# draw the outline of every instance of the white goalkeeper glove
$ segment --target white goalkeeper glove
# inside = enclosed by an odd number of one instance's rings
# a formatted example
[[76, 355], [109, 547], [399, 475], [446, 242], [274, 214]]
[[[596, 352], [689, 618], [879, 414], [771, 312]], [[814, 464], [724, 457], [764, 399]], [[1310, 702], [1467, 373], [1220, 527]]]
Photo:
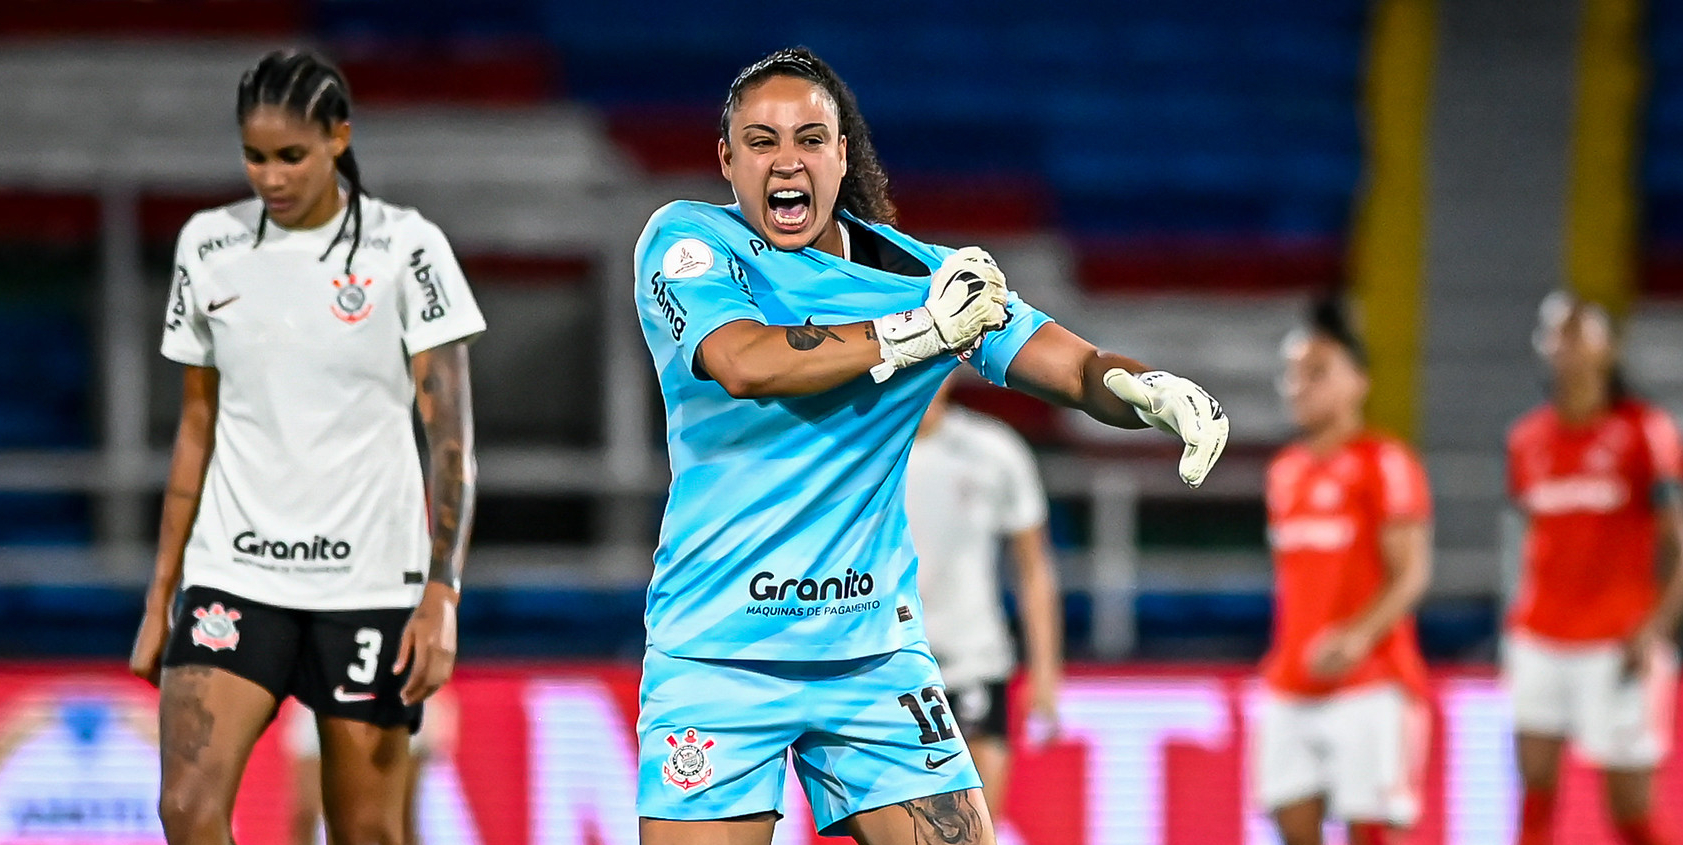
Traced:
[[1180, 477], [1191, 487], [1196, 488], [1201, 484], [1224, 450], [1229, 435], [1229, 421], [1218, 402], [1205, 390], [1190, 380], [1162, 371], [1153, 371], [1135, 375], [1119, 368], [1113, 368], [1104, 375], [1103, 382], [1110, 391], [1135, 408], [1141, 419], [1156, 428], [1179, 436], [1186, 443], [1179, 466]]
[[875, 382], [884, 382], [898, 370], [938, 356], [967, 350], [973, 347], [985, 332], [1002, 328], [1006, 321], [1007, 290], [1004, 276], [989, 254], [978, 247], [966, 247], [948, 256], [931, 277], [931, 289], [924, 306], [908, 311], [890, 314], [872, 321], [880, 345], [882, 362], [870, 370]]

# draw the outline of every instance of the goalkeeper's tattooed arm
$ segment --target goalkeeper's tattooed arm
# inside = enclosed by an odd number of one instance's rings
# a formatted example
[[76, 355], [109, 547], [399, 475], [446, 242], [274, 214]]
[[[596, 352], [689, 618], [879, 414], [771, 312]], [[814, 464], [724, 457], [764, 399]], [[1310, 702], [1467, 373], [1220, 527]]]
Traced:
[[973, 347], [985, 332], [1003, 327], [1007, 294], [1003, 276], [985, 251], [969, 246], [950, 255], [932, 275], [925, 305], [868, 321], [837, 326], [766, 326], [747, 319], [728, 323], [701, 340], [695, 364], [698, 372], [716, 381], [735, 398], [764, 398], [810, 395], [835, 388], [868, 373], [880, 384], [899, 369]]
[[749, 399], [811, 395], [835, 388], [866, 374], [882, 361], [876, 333], [870, 321], [829, 327], [809, 323], [799, 326], [768, 326], [748, 320], [730, 322], [708, 335], [698, 347], [696, 371], [718, 382], [732, 397]]

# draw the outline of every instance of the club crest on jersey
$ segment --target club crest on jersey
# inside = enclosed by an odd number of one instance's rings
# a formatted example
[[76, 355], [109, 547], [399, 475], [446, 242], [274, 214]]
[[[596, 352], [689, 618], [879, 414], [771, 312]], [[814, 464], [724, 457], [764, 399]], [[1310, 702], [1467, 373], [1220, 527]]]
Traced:
[[701, 739], [696, 728], [686, 728], [681, 739], [677, 733], [667, 735], [666, 742], [673, 748], [662, 768], [663, 777], [666, 782], [686, 792], [693, 788], [706, 785], [713, 775], [713, 767], [706, 752], [716, 744], [713, 738]]
[[214, 602], [208, 607], [198, 607], [192, 612], [197, 621], [191, 630], [191, 638], [195, 644], [215, 651], [236, 649], [240, 638], [235, 622], [242, 617], [240, 611], [227, 609], [219, 602]]
[[332, 284], [338, 291], [331, 309], [335, 317], [348, 324], [354, 324], [366, 318], [371, 313], [372, 305], [365, 289], [373, 283], [371, 279], [358, 277], [353, 274], [344, 280], [338, 279], [333, 280]]

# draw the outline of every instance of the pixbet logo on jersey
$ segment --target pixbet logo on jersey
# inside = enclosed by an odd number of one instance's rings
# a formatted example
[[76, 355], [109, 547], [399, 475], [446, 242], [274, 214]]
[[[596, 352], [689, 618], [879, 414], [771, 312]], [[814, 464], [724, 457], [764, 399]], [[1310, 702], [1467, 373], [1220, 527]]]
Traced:
[[307, 541], [266, 540], [258, 536], [255, 531], [245, 530], [234, 536], [232, 543], [234, 549], [243, 554], [260, 558], [267, 557], [280, 560], [322, 560], [331, 559], [342, 560], [349, 557], [352, 551], [351, 543], [317, 535]]
[[340, 320], [349, 324], [354, 324], [363, 320], [371, 313], [373, 304], [369, 299], [366, 288], [372, 285], [372, 279], [360, 278], [352, 274], [345, 280], [336, 279], [331, 283], [338, 291], [334, 302], [330, 307], [333, 314]]

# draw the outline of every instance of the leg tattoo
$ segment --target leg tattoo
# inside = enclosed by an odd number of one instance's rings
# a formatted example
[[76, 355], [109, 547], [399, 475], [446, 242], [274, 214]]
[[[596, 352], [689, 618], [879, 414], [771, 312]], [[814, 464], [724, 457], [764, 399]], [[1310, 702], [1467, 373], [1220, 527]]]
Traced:
[[204, 700], [207, 681], [213, 670], [204, 666], [186, 666], [172, 670], [164, 687], [159, 709], [164, 715], [162, 721], [161, 746], [166, 759], [190, 766], [198, 762], [200, 754], [209, 744], [215, 720], [213, 714], [206, 708]]
[[915, 799], [901, 804], [913, 821], [917, 845], [973, 845], [981, 842], [982, 826], [980, 814], [974, 806], [967, 791], [960, 791]]

